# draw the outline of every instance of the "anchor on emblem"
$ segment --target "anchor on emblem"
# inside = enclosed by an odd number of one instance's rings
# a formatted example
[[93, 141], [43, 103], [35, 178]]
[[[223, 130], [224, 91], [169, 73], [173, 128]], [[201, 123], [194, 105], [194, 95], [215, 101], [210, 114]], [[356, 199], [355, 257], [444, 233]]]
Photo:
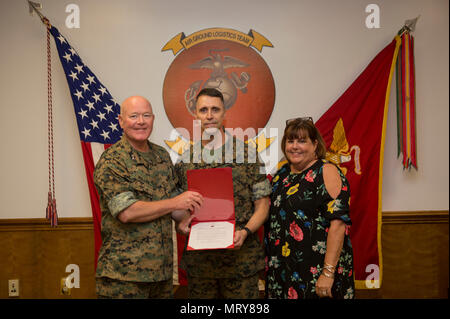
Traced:
[[185, 91], [185, 101], [186, 107], [191, 114], [195, 117], [195, 99], [198, 92], [203, 88], [214, 88], [219, 90], [223, 94], [225, 111], [226, 110], [230, 109], [234, 104], [237, 98], [237, 92], [238, 88], [242, 93], [247, 93], [247, 85], [250, 80], [250, 74], [246, 72], [242, 72], [239, 77], [235, 72], [231, 72], [230, 79], [225, 69], [233, 67], [248, 67], [248, 64], [236, 58], [229, 56], [223, 56], [223, 59], [219, 52], [228, 51], [228, 49], [211, 49], [207, 52], [211, 55], [189, 66], [192, 69], [199, 69], [204, 68], [211, 69], [212, 71], [208, 80], [202, 85], [203, 80], [198, 80], [192, 83], [189, 88]]

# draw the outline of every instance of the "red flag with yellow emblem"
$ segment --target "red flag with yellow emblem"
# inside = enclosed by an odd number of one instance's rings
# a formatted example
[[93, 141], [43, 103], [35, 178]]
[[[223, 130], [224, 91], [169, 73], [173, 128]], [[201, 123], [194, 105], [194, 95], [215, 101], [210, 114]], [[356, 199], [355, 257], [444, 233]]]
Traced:
[[[391, 81], [400, 42], [398, 37], [381, 51], [343, 94], [321, 117], [316, 124], [324, 139], [327, 146], [327, 159], [339, 166], [349, 181], [351, 190], [350, 213], [352, 224], [350, 235], [354, 252], [354, 271], [355, 285], [357, 289], [374, 288], [380, 287], [382, 275], [381, 237], [381, 195], [385, 132]], [[367, 276], [372, 279], [370, 287], [366, 286], [366, 280]], [[375, 273], [378, 266], [379, 276]]]

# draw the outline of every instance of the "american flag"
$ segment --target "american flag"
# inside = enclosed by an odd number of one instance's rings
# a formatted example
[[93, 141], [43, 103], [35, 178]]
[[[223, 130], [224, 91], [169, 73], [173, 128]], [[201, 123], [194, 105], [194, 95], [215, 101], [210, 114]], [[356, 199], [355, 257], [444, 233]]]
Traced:
[[97, 261], [98, 252], [101, 245], [101, 214], [98, 194], [95, 187], [93, 179], [93, 173], [95, 166], [103, 151], [112, 144], [121, 139], [122, 131], [118, 122], [118, 115], [120, 112], [120, 106], [115, 101], [107, 89], [99, 80], [91, 70], [85, 65], [76, 51], [68, 42], [66, 38], [59, 33], [58, 29], [52, 26], [50, 31], [55, 41], [59, 57], [65, 73], [73, 103], [82, 149], [90, 195], [94, 226], [95, 242], [95, 261]]

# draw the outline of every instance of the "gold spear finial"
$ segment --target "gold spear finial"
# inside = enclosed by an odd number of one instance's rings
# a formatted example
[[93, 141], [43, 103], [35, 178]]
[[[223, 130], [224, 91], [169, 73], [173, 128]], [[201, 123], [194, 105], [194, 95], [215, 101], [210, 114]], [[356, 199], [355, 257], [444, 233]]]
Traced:
[[415, 18], [406, 20], [403, 27], [399, 30], [398, 35], [401, 36], [406, 32], [414, 32], [415, 30], [416, 25], [418, 18], [419, 20], [420, 15]]

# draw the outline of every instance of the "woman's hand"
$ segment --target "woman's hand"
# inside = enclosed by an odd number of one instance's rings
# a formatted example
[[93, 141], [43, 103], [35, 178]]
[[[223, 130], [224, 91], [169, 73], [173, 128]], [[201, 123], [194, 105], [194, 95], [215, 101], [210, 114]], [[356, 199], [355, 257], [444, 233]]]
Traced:
[[234, 237], [234, 249], [240, 249], [244, 242], [247, 237], [247, 231], [243, 230], [239, 230], [235, 232]]
[[333, 298], [331, 291], [332, 286], [335, 278], [331, 278], [327, 277], [323, 274], [321, 274], [317, 281], [316, 286], [316, 294], [321, 298], [328, 297]]

